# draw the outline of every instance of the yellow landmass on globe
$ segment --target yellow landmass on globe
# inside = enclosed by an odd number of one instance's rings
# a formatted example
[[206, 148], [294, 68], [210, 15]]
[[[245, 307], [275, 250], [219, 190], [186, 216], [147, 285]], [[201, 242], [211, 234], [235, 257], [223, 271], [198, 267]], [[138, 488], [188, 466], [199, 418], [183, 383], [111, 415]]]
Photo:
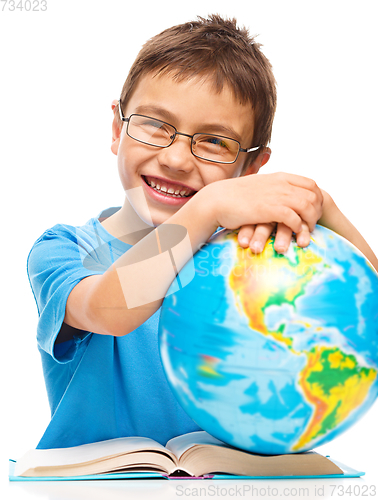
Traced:
[[200, 363], [197, 367], [197, 373], [202, 376], [212, 378], [218, 378], [223, 376], [215, 369], [220, 361], [220, 359], [209, 355], [199, 354], [199, 363]]
[[210, 366], [202, 365], [198, 367], [198, 374], [206, 377], [215, 378], [213, 377], [217, 378], [221, 376], [218, 372], [211, 367]]
[[[374, 368], [360, 366], [355, 356], [345, 353], [337, 347], [319, 346], [307, 351], [296, 352], [292, 347], [293, 339], [285, 335], [285, 324], [280, 325], [276, 331], [269, 330], [265, 322], [265, 310], [273, 305], [291, 304], [294, 308], [296, 299], [305, 293], [306, 285], [313, 279], [314, 275], [322, 271], [327, 266], [323, 261], [322, 257], [309, 250], [294, 247], [294, 259], [275, 253], [273, 238], [269, 240], [263, 252], [257, 255], [246, 249], [241, 248], [237, 242], [237, 234], [232, 233], [228, 236], [236, 242], [236, 261], [229, 275], [229, 284], [234, 293], [236, 305], [240, 313], [247, 316], [250, 328], [287, 346], [293, 354], [306, 356], [307, 360], [305, 368], [300, 372], [298, 382], [306, 399], [314, 408], [313, 415], [304, 432], [292, 450], [297, 451], [308, 448], [310, 443], [338, 426], [356, 409], [364, 402], [371, 386], [377, 377], [377, 372]], [[306, 328], [312, 327], [308, 322], [301, 321]], [[322, 331], [319, 326], [316, 331]]]
[[314, 413], [305, 431], [293, 448], [293, 452], [307, 447], [310, 443], [339, 425], [356, 409], [364, 402], [370, 388], [377, 376], [377, 371], [373, 369], [359, 366], [355, 356], [346, 354], [336, 347], [332, 348], [326, 347], [316, 347], [307, 353], [307, 363], [300, 375], [299, 383], [305, 395], [306, 400], [314, 406]]
[[299, 296], [304, 295], [306, 286], [320, 270], [323, 259], [310, 250], [305, 251], [299, 247], [294, 247], [295, 259], [291, 260], [287, 257], [276, 253], [274, 249], [274, 242], [272, 238], [268, 241], [264, 250], [261, 254], [253, 254], [250, 249], [244, 249], [237, 244], [237, 235], [232, 233], [229, 236], [235, 240], [237, 251], [235, 264], [229, 275], [229, 284], [234, 293], [239, 312], [246, 314], [251, 328], [280, 342], [292, 348], [292, 339], [284, 336], [283, 325], [275, 331], [268, 330], [264, 317], [266, 308], [272, 305], [280, 306], [285, 303], [295, 305], [295, 301]]

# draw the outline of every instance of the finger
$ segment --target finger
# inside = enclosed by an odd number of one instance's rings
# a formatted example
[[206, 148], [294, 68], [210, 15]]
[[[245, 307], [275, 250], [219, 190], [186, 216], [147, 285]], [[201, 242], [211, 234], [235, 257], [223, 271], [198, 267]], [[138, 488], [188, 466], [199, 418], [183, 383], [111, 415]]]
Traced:
[[290, 227], [289, 227], [281, 223], [277, 225], [277, 230], [275, 239], [274, 248], [278, 254], [279, 253], [284, 254], [288, 249], [292, 240], [292, 235], [293, 233]]
[[302, 225], [303, 221], [296, 211], [296, 210], [284, 204], [276, 205], [272, 204], [266, 208], [266, 217], [270, 223], [274, 221], [277, 223], [282, 223], [291, 228], [294, 233], [300, 232], [302, 229]]
[[316, 198], [314, 194], [300, 188], [295, 188], [293, 193], [289, 196], [287, 196], [288, 200], [287, 202], [290, 207], [301, 217], [302, 221], [306, 222], [310, 230], [313, 231], [317, 222], [321, 218], [322, 212], [322, 206], [320, 200]]
[[[301, 218], [302, 219], [302, 223], [306, 224], [307, 228], [312, 232], [315, 228], [317, 221], [320, 219], [321, 215], [312, 205], [308, 205], [304, 208], [298, 208], [298, 214]], [[302, 227], [299, 231], [295, 231], [297, 235], [299, 233], [304, 229]]]
[[245, 225], [240, 228], [238, 235], [238, 242], [241, 247], [246, 248], [249, 246], [250, 241], [253, 236], [255, 229], [255, 225], [253, 224], [251, 225]]
[[310, 230], [308, 226], [305, 222], [303, 222], [302, 229], [303, 230], [296, 234], [296, 239], [298, 246], [303, 247], [307, 247], [309, 244], [311, 240], [311, 235]]
[[[285, 182], [291, 188], [286, 191], [283, 199], [276, 198], [279, 204], [282, 203], [296, 211], [308, 224], [311, 229], [315, 224], [314, 220], [318, 221], [322, 214], [323, 198], [323, 194], [321, 190], [313, 180], [311, 179], [293, 174], [278, 173], [278, 179]], [[312, 206], [316, 211], [312, 211], [308, 214], [306, 214], [306, 210]], [[278, 189], [278, 194], [281, 192]], [[307, 220], [304, 215], [308, 217]]]
[[315, 193], [321, 204], [322, 204], [323, 200], [323, 195], [320, 188], [319, 188], [314, 180], [306, 177], [295, 174], [285, 173], [287, 180], [291, 185], [300, 187], [311, 191]]
[[254, 233], [249, 245], [253, 253], [261, 253], [264, 249], [266, 243], [276, 226], [276, 223], [266, 223], [262, 224], [257, 224]]

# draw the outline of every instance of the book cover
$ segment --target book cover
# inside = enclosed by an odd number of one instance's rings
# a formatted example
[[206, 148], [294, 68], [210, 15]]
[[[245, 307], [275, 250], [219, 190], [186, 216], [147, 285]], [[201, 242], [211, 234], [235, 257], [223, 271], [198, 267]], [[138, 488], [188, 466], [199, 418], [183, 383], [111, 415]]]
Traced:
[[[355, 470], [335, 460], [331, 460], [339, 467], [343, 470], [343, 474], [322, 475], [290, 476], [244, 476], [224, 474], [209, 474], [201, 477], [183, 476], [171, 476], [153, 472], [137, 472], [104, 474], [81, 476], [59, 477], [30, 477], [14, 476], [14, 469], [17, 461], [9, 460], [9, 481], [74, 481], [97, 480], [128, 479], [167, 479], [171, 480], [182, 479], [206, 480], [211, 479], [221, 479], [225, 480], [230, 479], [289, 479], [308, 479], [337, 478], [355, 478], [363, 476], [365, 472]], [[330, 460], [330, 457], [326, 457]]]

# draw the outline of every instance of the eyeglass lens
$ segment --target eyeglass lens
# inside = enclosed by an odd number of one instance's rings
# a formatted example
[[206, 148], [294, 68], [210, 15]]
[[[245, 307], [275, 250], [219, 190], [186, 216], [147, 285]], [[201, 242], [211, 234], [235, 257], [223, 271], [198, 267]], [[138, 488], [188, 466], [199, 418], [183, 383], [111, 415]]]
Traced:
[[[140, 115], [131, 115], [128, 124], [128, 135], [134, 139], [143, 143], [155, 146], [166, 147], [172, 143], [176, 134], [176, 129], [172, 126], [162, 121], [153, 118]], [[239, 143], [232, 139], [216, 135], [208, 134], [194, 134], [192, 141], [192, 152], [194, 155], [207, 160], [225, 163], [231, 163], [235, 161], [238, 155], [239, 149]]]

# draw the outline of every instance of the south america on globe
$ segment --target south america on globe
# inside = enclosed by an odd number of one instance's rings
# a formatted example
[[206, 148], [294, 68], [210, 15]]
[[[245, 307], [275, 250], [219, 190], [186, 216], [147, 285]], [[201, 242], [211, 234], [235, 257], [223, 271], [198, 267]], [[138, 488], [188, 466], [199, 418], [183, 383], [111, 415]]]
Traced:
[[180, 271], [179, 277], [186, 285], [178, 291], [168, 292], [162, 304], [159, 331], [159, 349], [167, 379], [178, 401], [189, 416], [204, 430], [226, 443], [251, 452], [262, 454], [277, 454], [302, 452], [324, 444], [346, 430], [368, 410], [376, 399], [378, 390], [378, 275], [364, 255], [345, 239], [320, 225], [313, 230], [310, 246], [299, 248], [293, 240], [285, 255], [274, 252], [274, 237], [270, 237], [261, 255], [238, 246], [237, 231], [220, 230], [193, 256], [193, 261]]

